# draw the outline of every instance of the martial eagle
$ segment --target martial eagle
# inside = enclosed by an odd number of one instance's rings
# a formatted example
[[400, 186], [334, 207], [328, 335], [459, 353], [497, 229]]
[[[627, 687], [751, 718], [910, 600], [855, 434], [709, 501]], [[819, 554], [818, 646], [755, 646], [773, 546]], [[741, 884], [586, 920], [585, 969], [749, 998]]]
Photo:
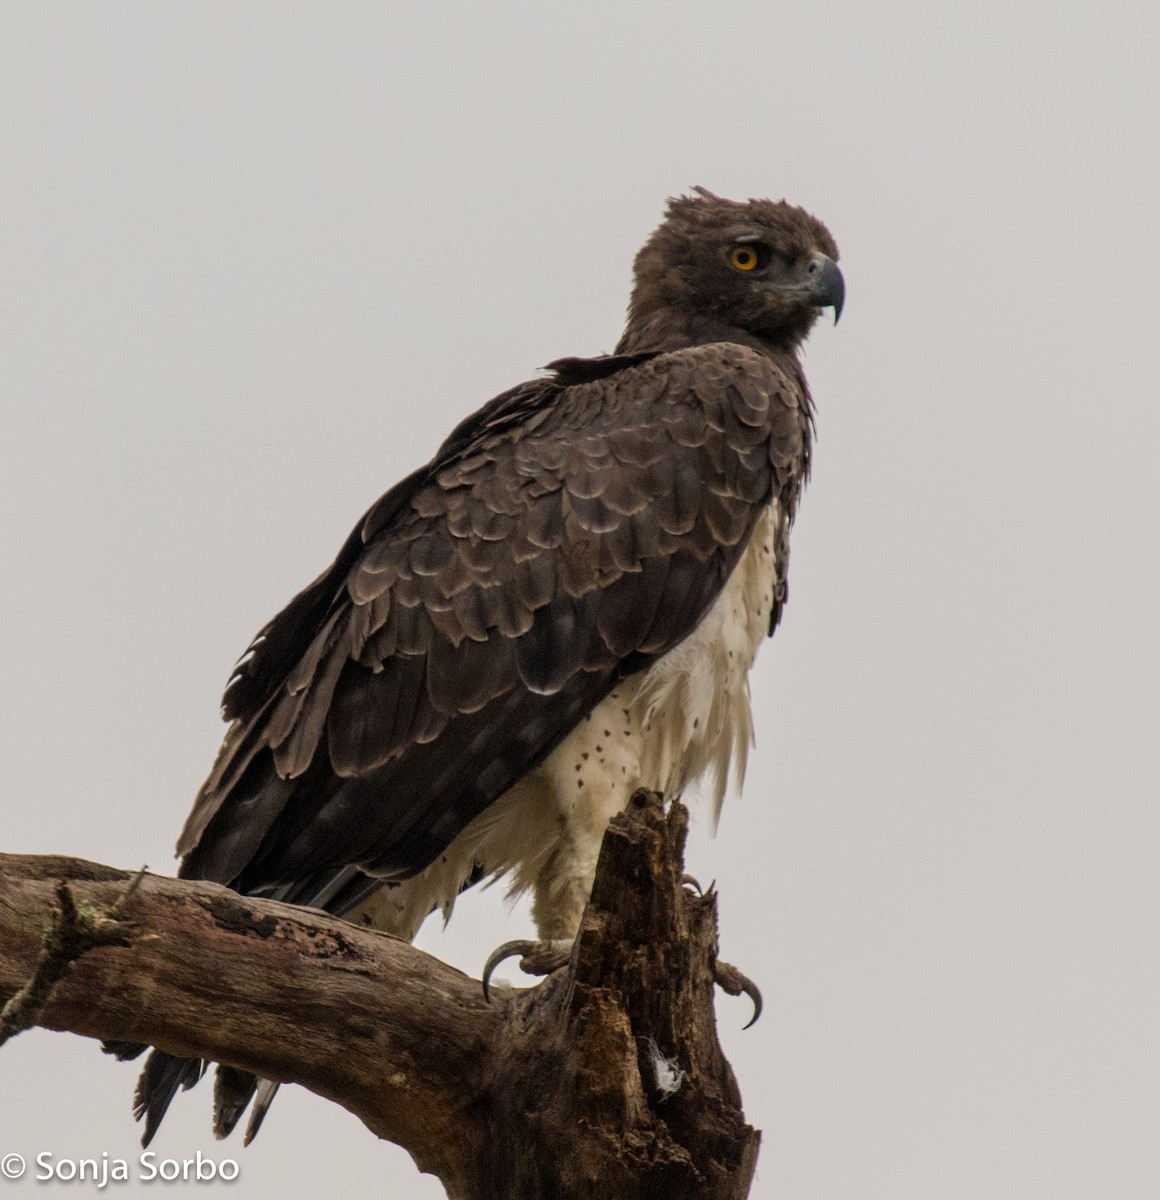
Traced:
[[[331, 565], [261, 630], [231, 676], [222, 704], [229, 731], [179, 839], [180, 875], [320, 908], [410, 939], [433, 909], [449, 912], [461, 890], [479, 880], [508, 875], [513, 893], [530, 892], [539, 936], [555, 943], [574, 938], [587, 900], [605, 827], [639, 785], [673, 796], [702, 780], [719, 806], [731, 770], [740, 776], [753, 734], [746, 677], [760, 643], [776, 627], [786, 598], [789, 530], [809, 468], [812, 404], [797, 352], [823, 306], [841, 310], [844, 288], [835, 242], [820, 220], [782, 201], [732, 202], [697, 189], [669, 203], [666, 218], [637, 255], [626, 329], [612, 356], [558, 359], [549, 373], [494, 398], [456, 427], [429, 463], [394, 486], [360, 520]], [[137, 1088], [147, 1145], [177, 1088], [197, 1081], [205, 1065], [153, 1051]], [[215, 1130], [229, 1133], [259, 1084], [252, 1075], [219, 1069]], [[261, 1084], [250, 1136], [269, 1103], [275, 1085]], [[143, 1048], [118, 1043], [112, 1052], [131, 1058]]]

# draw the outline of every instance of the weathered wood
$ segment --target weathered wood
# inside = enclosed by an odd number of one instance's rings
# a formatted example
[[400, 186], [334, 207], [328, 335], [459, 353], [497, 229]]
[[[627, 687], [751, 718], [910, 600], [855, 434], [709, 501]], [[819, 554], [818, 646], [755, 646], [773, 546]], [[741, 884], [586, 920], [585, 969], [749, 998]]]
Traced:
[[77, 905], [67, 879], [57, 879], [55, 885], [56, 905], [47, 922], [36, 964], [30, 977], [0, 1008], [0, 1046], [17, 1034], [35, 1026], [41, 1019], [43, 1012], [57, 985], [69, 972], [79, 958], [94, 949], [111, 946], [126, 946], [132, 944], [133, 932], [124, 915], [126, 906], [146, 873], [143, 868], [128, 884], [111, 907], [97, 909]]
[[[678, 803], [665, 815], [659, 797], [640, 793], [605, 836], [594, 892], [569, 967], [529, 989], [498, 989], [487, 1004], [478, 982], [396, 939], [360, 929], [322, 913], [238, 895], [217, 885], [145, 876], [126, 908], [134, 933], [132, 945], [96, 948], [77, 961], [52, 991], [39, 1019], [45, 1027], [106, 1039], [147, 1041], [172, 1053], [205, 1057], [308, 1088], [346, 1107], [378, 1135], [407, 1148], [421, 1169], [439, 1175], [452, 1200], [619, 1197], [625, 1200], [737, 1200], [748, 1193], [760, 1136], [744, 1122], [736, 1082], [718, 1044], [714, 1024], [716, 898], [696, 896], [680, 885], [686, 814]], [[37, 961], [58, 881], [66, 879], [78, 905], [111, 906], [130, 884], [131, 873], [67, 858], [0, 855], [0, 1004], [25, 985]], [[657, 1087], [656, 1053], [673, 1063], [661, 1073], [681, 1085], [668, 1097]]]

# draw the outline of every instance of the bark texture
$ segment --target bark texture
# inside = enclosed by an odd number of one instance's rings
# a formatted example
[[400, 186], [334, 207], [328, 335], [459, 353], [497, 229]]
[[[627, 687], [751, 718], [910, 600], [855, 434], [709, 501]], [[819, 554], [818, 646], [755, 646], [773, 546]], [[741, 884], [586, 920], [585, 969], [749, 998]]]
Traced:
[[[171, 1053], [200, 1056], [305, 1087], [349, 1109], [373, 1132], [408, 1149], [421, 1170], [438, 1175], [452, 1200], [618, 1197], [622, 1200], [738, 1200], [749, 1192], [760, 1135], [744, 1122], [737, 1086], [714, 1031], [716, 908], [714, 895], [698, 896], [680, 884], [687, 813], [676, 803], [666, 816], [659, 797], [640, 792], [606, 834], [591, 901], [569, 966], [529, 989], [496, 988], [487, 1004], [478, 982], [401, 941], [356, 928], [322, 913], [239, 895], [216, 885], [146, 875], [118, 915], [128, 943], [96, 946], [70, 964], [36, 1013], [39, 1025], [97, 1038], [147, 1041]], [[0, 855], [0, 1005], [22, 991], [35, 974], [63, 880], [81, 911], [110, 911], [133, 882], [133, 873], [66, 858]]]

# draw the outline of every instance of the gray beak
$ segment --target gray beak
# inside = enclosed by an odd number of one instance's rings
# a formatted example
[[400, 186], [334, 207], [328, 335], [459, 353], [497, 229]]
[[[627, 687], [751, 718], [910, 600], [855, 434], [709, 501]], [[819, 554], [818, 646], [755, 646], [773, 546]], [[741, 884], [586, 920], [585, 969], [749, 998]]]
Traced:
[[833, 307], [836, 325], [843, 307], [845, 290], [843, 275], [835, 262], [824, 254], [817, 252], [812, 257], [807, 270], [807, 286], [809, 298], [816, 307]]

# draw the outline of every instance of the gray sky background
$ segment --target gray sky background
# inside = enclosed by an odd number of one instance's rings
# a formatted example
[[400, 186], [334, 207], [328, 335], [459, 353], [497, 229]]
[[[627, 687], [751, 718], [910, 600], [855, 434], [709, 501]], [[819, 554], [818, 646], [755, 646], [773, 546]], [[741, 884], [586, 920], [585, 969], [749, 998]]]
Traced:
[[[841, 326], [818, 325], [806, 357], [820, 416], [816, 468], [794, 533], [790, 607], [754, 674], [758, 744], [744, 795], [728, 800], [716, 841], [699, 825], [688, 868], [721, 888], [722, 953], [763, 985], [767, 1015], [744, 1034], [745, 1003], [720, 997], [718, 1021], [753, 1123], [765, 1131], [755, 1197], [1142, 1200], [1160, 1195], [1160, 957], [1157, 944], [1157, 355], [1160, 182], [1155, 10], [1142, 3], [589, 3], [582, 4], [10, 3], [0, 6], [0, 620], [3, 642], [1, 848], [172, 870], [172, 844], [219, 741], [218, 698], [232, 663], [258, 627], [328, 561], [365, 505], [428, 455], [457, 419], [552, 358], [610, 350], [620, 331], [634, 251], [660, 219], [664, 198], [699, 183], [728, 196], [782, 195], [822, 216], [840, 243], [849, 299]], [[164, 1156], [236, 1156], [247, 1197], [305, 1196], [325, 1187], [426, 1200], [442, 1190], [343, 1111], [296, 1089], [285, 1089], [254, 1146], [212, 1142], [207, 1084], [178, 1099], [154, 1147]], [[130, 1101], [136, 1070], [104, 1058], [92, 1042], [36, 1031], [0, 1051], [0, 1152], [137, 1157]], [[508, 915], [498, 890], [465, 899], [446, 934], [427, 927], [421, 945], [474, 974], [493, 945], [531, 928], [523, 907]]]

